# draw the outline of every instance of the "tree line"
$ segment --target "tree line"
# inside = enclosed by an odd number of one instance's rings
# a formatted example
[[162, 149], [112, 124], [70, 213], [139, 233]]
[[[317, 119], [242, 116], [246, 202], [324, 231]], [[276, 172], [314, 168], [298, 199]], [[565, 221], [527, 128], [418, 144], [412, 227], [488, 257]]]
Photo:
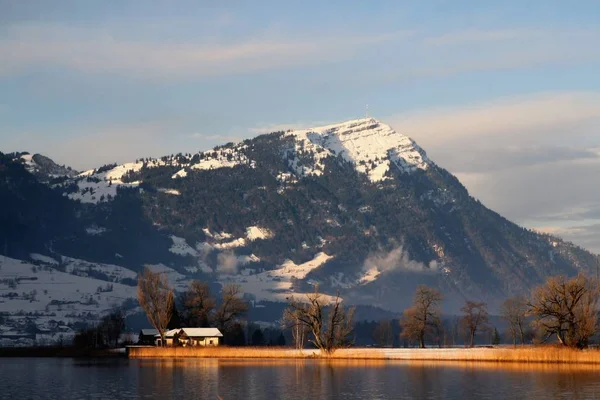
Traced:
[[[544, 284], [534, 288], [530, 296], [517, 296], [506, 299], [500, 309], [500, 317], [507, 323], [510, 336], [514, 345], [527, 342], [544, 343], [554, 338], [562, 345], [581, 349], [587, 347], [592, 336], [598, 332], [598, 303], [600, 292], [598, 282], [582, 275], [571, 278], [559, 276], [549, 278]], [[140, 275], [138, 281], [138, 299], [150, 322], [163, 336], [170, 324], [177, 320], [177, 326], [218, 327], [232, 343], [232, 337], [244, 335], [240, 320], [248, 310], [248, 305], [242, 297], [242, 291], [239, 285], [227, 284], [222, 287], [219, 301], [212, 295], [208, 284], [194, 280], [177, 301], [165, 275], [153, 272], [147, 268]], [[411, 306], [403, 312], [399, 322], [400, 339], [422, 348], [429, 344], [442, 346], [447, 336], [463, 335], [465, 345], [473, 347], [478, 336], [484, 333], [491, 334], [491, 344], [500, 344], [500, 334], [491, 324], [487, 303], [467, 300], [461, 308], [462, 315], [452, 321], [449, 327], [442, 319], [441, 307], [444, 297], [438, 289], [422, 285], [416, 289]], [[317, 285], [314, 292], [300, 298], [291, 296], [281, 319], [281, 326], [291, 334], [293, 344], [297, 349], [310, 345], [329, 355], [339, 348], [352, 346], [354, 342], [354, 307], [346, 307], [339, 294], [332, 296], [320, 293]], [[394, 341], [394, 330], [390, 321], [380, 321], [373, 330], [373, 337], [379, 345], [391, 345]], [[253, 344], [266, 343], [256, 328], [247, 335]], [[286, 342], [282, 336], [269, 342], [280, 345]]]
[[239, 320], [248, 310], [248, 303], [243, 300], [241, 286], [234, 284], [227, 284], [222, 287], [220, 303], [213, 296], [207, 283], [196, 281], [192, 281], [189, 288], [177, 300], [173, 290], [170, 286], [166, 275], [159, 272], [153, 272], [146, 266], [138, 278], [138, 302], [145, 313], [150, 323], [161, 335], [161, 343], [165, 343], [165, 336], [167, 329], [183, 327], [218, 327], [228, 341], [243, 334]]
[[[524, 344], [529, 340], [539, 343], [546, 343], [554, 337], [560, 345], [582, 349], [588, 347], [590, 338], [598, 332], [598, 304], [600, 289], [597, 281], [581, 274], [571, 278], [560, 276], [550, 277], [544, 284], [534, 288], [530, 296], [517, 296], [506, 299], [501, 305], [500, 316], [507, 323], [510, 336], [514, 345], [518, 343]], [[404, 312], [400, 322], [402, 330], [401, 336], [425, 348], [427, 338], [438, 338], [438, 342], [443, 329], [440, 307], [443, 297], [439, 290], [422, 285], [418, 287], [411, 307]], [[473, 348], [477, 333], [493, 331], [492, 344], [500, 344], [499, 332], [489, 324], [489, 316], [486, 303], [467, 300], [461, 309], [462, 315], [457, 324], [465, 337], [465, 343]]]

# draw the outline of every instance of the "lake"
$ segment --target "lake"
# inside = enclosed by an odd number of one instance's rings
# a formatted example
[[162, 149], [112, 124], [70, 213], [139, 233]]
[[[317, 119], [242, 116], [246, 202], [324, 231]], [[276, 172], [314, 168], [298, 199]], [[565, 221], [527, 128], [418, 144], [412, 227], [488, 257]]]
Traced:
[[465, 363], [431, 363], [388, 361], [323, 361], [315, 360], [251, 361], [205, 359], [159, 360], [36, 358], [1, 358], [0, 363], [1, 388], [0, 398], [16, 400], [37, 399], [216, 399], [220, 396], [225, 400], [234, 399], [498, 399], [585, 399], [600, 398], [600, 367], [544, 365], [532, 366], [511, 364]]

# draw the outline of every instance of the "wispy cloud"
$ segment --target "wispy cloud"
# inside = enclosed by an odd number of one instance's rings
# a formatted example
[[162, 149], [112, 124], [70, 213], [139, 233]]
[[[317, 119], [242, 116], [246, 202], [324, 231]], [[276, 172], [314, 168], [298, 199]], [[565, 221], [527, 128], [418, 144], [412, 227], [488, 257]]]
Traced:
[[600, 223], [593, 223], [595, 224], [579, 225], [565, 227], [553, 226], [544, 226], [535, 229], [539, 231], [558, 236], [575, 243], [597, 254], [600, 254], [600, 245], [598, 238], [600, 235]]
[[238, 142], [242, 140], [239, 136], [235, 135], [215, 134], [209, 134], [197, 132], [187, 136], [190, 138], [199, 140], [218, 141], [225, 143], [226, 142]]
[[529, 96], [508, 98], [485, 103], [459, 107], [431, 109], [392, 116], [386, 119], [400, 132], [413, 136], [426, 146], [437, 146], [469, 138], [486, 137], [487, 139], [491, 136], [504, 140], [509, 145], [508, 139], [518, 137], [520, 142], [530, 137], [562, 129], [572, 128], [574, 124], [583, 124], [600, 119], [600, 93], [592, 92], [561, 92], [537, 94]]
[[458, 75], [470, 73], [495, 73], [504, 71], [540, 69], [551, 67], [564, 67], [596, 64], [600, 63], [600, 54], [595, 50], [600, 39], [600, 29], [577, 29], [560, 26], [553, 29], [469, 29], [432, 34], [427, 30], [418, 31], [408, 40], [393, 44], [393, 52], [381, 53], [376, 57], [371, 69], [364, 71], [352, 71], [349, 76], [340, 76], [336, 79], [344, 79], [354, 84], [367, 81], [370, 86], [375, 85], [404, 84], [413, 85], [419, 81], [427, 81], [433, 79], [446, 79]]
[[181, 41], [171, 42], [133, 40], [113, 36], [109, 33], [83, 29], [52, 26], [16, 26], [8, 29], [8, 34], [0, 42], [0, 57], [4, 60], [0, 67], [0, 75], [19, 74], [23, 69], [54, 66], [92, 73], [119, 73], [142, 77], [170, 79], [210, 76], [278, 68], [292, 65], [303, 66], [349, 58], [355, 55], [358, 50], [364, 47], [406, 37], [407, 31], [372, 35], [308, 37], [301, 39], [286, 39], [282, 37], [268, 37], [258, 36], [232, 42], [218, 42], [214, 40]]
[[600, 186], [593, 184], [600, 173], [600, 159], [598, 149], [600, 145], [600, 92], [567, 92], [541, 93], [526, 96], [518, 96], [475, 104], [446, 108], [432, 108], [383, 118], [398, 131], [413, 137], [428, 153], [435, 162], [454, 173], [472, 194], [489, 207], [509, 218], [530, 227], [561, 227], [550, 231], [596, 251], [600, 250], [600, 241], [591, 239], [598, 227], [588, 227], [590, 221], [600, 220]]
[[427, 45], [438, 46], [460, 45], [477, 42], [491, 42], [516, 39], [533, 35], [539, 36], [540, 32], [525, 30], [512, 29], [500, 30], [475, 30], [471, 29], [462, 31], [445, 33], [437, 36], [432, 36], [424, 39], [423, 43]]

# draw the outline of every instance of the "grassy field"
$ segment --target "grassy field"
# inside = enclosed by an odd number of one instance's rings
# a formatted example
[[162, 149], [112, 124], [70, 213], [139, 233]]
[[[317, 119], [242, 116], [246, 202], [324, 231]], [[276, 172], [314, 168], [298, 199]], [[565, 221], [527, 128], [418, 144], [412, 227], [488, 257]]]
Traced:
[[508, 347], [484, 348], [441, 348], [411, 349], [371, 348], [359, 348], [341, 349], [330, 355], [321, 355], [318, 350], [297, 350], [286, 348], [260, 347], [229, 347], [222, 346], [213, 348], [191, 347], [168, 347], [164, 348], [150, 347], [128, 347], [128, 354], [129, 358], [208, 358], [231, 359], [308, 359], [312, 358], [327, 359], [428, 361], [433, 362], [442, 361], [511, 363], [582, 364], [600, 364], [600, 349], [576, 350], [555, 346], [547, 346], [516, 348]]

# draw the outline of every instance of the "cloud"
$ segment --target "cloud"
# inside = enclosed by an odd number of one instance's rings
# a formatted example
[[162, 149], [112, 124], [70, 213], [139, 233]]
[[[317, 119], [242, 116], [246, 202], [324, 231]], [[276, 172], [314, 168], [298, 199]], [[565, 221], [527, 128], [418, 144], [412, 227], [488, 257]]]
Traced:
[[475, 42], [494, 42], [517, 39], [521, 39], [524, 37], [541, 36], [542, 32], [538, 32], [529, 30], [507, 29], [508, 30], [480, 30], [470, 29], [472, 30], [467, 30], [445, 33], [437, 36], [429, 37], [423, 40], [424, 44], [432, 46], [445, 46], [469, 44]]
[[39, 67], [61, 67], [91, 73], [116, 73], [139, 77], [175, 80], [187, 77], [201, 77], [249, 72], [291, 66], [303, 66], [344, 59], [354, 56], [360, 48], [405, 37], [406, 33], [389, 33], [366, 36], [328, 36], [297, 39], [287, 39], [280, 37], [249, 37], [239, 41], [219, 42], [214, 40], [182, 41], [169, 42], [132, 40], [114, 36], [109, 33], [81, 28], [68, 28], [50, 25], [23, 25], [9, 27], [8, 33], [0, 42], [0, 56], [4, 61], [0, 66], [0, 75], [8, 76], [21, 73], [24, 69]]
[[[592, 163], [600, 161], [600, 156], [594, 151], [588, 149], [563, 146], [534, 146], [524, 145], [520, 147], [485, 147], [481, 145], [473, 146], [467, 149], [459, 144], [450, 144], [443, 149], [435, 149], [436, 159], [450, 165], [453, 172], [458, 174], [471, 173], [480, 174], [496, 170], [521, 168], [529, 166], [549, 164], [578, 162], [583, 163]], [[462, 157], [455, 156], [462, 153]]]
[[592, 223], [600, 220], [600, 186], [595, 184], [600, 173], [600, 92], [554, 92], [500, 99], [483, 103], [449, 108], [432, 108], [393, 116], [384, 120], [399, 132], [413, 137], [437, 164], [455, 174], [473, 196], [479, 199], [487, 206], [513, 221], [528, 227], [558, 227], [553, 232], [582, 246], [597, 251], [600, 247], [600, 234], [594, 238], [597, 228]]
[[529, 68], [534, 67], [538, 68], [545, 65], [564, 65], [576, 63], [599, 61], [600, 57], [593, 51], [600, 36], [600, 30], [592, 29], [558, 27], [551, 29], [530, 29], [478, 30], [469, 29], [455, 32], [447, 32], [437, 36], [428, 37], [423, 40], [423, 49], [417, 55], [422, 57], [423, 65], [411, 72], [413, 76], [444, 76], [467, 72]]
[[190, 138], [195, 139], [214, 141], [223, 143], [228, 142], [238, 142], [242, 140], [239, 136], [235, 136], [219, 134], [209, 134], [201, 133], [197, 132], [189, 135]]
[[218, 254], [217, 259], [217, 266], [216, 270], [219, 274], [228, 275], [235, 275], [238, 273], [238, 269], [239, 261], [237, 256], [232, 252], [223, 252]]
[[462, 107], [431, 109], [392, 116], [386, 119], [396, 130], [413, 137], [425, 146], [439, 146], [462, 140], [492, 137], [495, 141], [503, 141], [505, 145], [512, 145], [511, 140], [526, 141], [530, 144], [538, 144], [539, 135], [560, 134], [564, 135], [564, 130], [591, 122], [600, 122], [600, 92], [560, 92], [558, 93], [546, 93], [502, 99], [491, 102]]
[[425, 264], [410, 259], [408, 252], [404, 251], [403, 246], [399, 246], [388, 252], [381, 250], [370, 254], [365, 260], [363, 264], [363, 270], [368, 271], [375, 268], [380, 272], [396, 271], [425, 272], [435, 272], [437, 269], [437, 262], [431, 262], [427, 268]]
[[564, 239], [577, 244], [597, 254], [600, 254], [600, 243], [598, 239], [600, 236], [600, 222], [595, 224], [566, 227], [545, 226], [536, 228], [539, 231], [562, 237]]

